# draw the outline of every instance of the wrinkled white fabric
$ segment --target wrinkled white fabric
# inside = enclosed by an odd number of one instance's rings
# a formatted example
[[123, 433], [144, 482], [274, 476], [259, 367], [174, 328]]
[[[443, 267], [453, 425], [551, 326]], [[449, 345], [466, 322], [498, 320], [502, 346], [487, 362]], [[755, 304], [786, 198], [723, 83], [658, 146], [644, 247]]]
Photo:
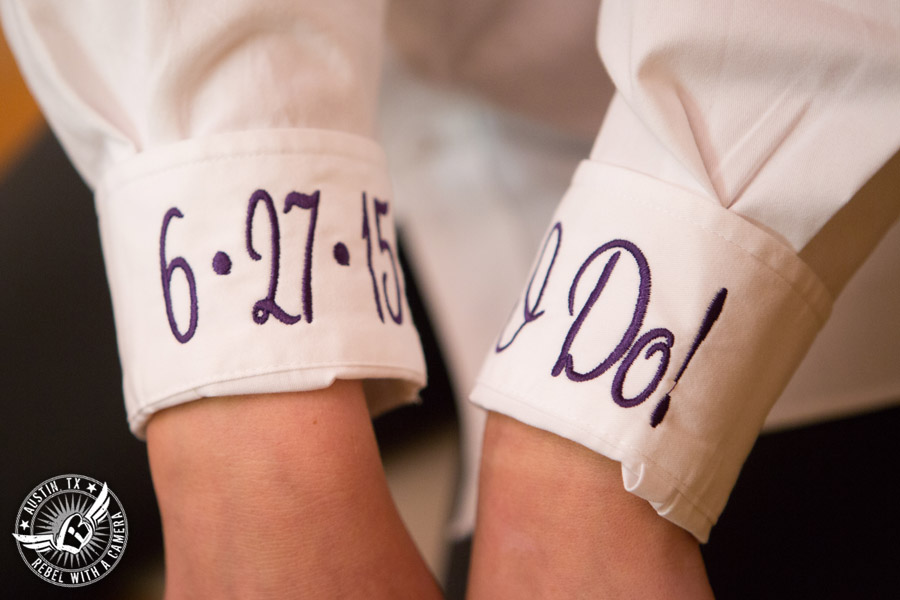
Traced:
[[403, 402], [414, 401], [425, 380], [424, 362], [405, 299], [394, 239], [392, 194], [384, 153], [372, 139], [382, 44], [383, 2], [130, 2], [92, 0], [71, 2], [3, 2], [3, 22], [20, 65], [48, 119], [81, 174], [94, 189], [115, 316], [129, 422], [139, 436], [154, 411], [202, 397], [326, 388], [336, 378], [364, 379], [370, 410], [375, 414]]
[[[401, 203], [400, 224], [417, 276], [417, 284], [426, 301], [457, 391], [473, 389], [485, 351], [497, 342], [497, 323], [505, 322], [531, 268], [531, 258], [539, 251], [546, 224], [550, 221], [556, 200], [563, 196], [575, 167], [590, 151], [591, 139], [566, 134], [477, 100], [445, 92], [393, 62], [385, 74], [381, 114], [386, 149], [391, 158], [391, 172], [398, 198], [428, 198], [427, 202]], [[764, 431], [798, 426], [897, 404], [900, 400], [900, 280], [900, 225], [898, 221], [855, 275], [835, 303], [830, 318], [765, 421]], [[477, 485], [485, 410], [464, 401], [458, 406], [462, 441], [460, 490], [448, 531], [455, 540], [472, 535], [476, 518]], [[887, 194], [897, 185], [897, 178], [884, 182]]]
[[480, 405], [554, 432], [620, 461], [626, 488], [650, 502], [660, 514], [706, 540], [766, 416], [829, 315], [834, 296], [847, 279], [832, 272], [862, 261], [897, 215], [898, 198], [889, 199], [880, 222], [876, 219], [835, 243], [823, 244], [818, 239], [836, 236], [828, 224], [853, 212], [851, 198], [900, 148], [900, 7], [890, 2], [844, 3], [706, 2], [673, 3], [604, 1], [597, 44], [617, 90], [589, 160], [581, 165], [560, 207], [528, 285], [495, 349], [490, 353], [471, 398]]

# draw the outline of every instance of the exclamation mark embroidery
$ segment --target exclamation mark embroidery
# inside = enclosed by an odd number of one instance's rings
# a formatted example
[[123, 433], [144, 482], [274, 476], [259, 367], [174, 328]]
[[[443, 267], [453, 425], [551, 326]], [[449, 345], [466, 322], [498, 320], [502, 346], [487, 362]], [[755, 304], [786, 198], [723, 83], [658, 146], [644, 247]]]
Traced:
[[701, 344], [706, 338], [723, 309], [727, 294], [727, 289], [721, 288], [708, 307], [703, 322], [683, 363], [676, 376], [672, 387], [655, 408], [651, 416], [650, 423], [653, 428], [657, 427], [663, 420], [669, 408], [672, 392]]

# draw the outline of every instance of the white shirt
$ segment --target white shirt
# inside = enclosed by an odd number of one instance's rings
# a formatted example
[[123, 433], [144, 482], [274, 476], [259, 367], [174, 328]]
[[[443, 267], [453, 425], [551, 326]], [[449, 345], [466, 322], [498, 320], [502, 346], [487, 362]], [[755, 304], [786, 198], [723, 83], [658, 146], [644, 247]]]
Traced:
[[[522, 297], [486, 362], [472, 397], [476, 403], [579, 442], [622, 463], [624, 486], [702, 540], [707, 537], [763, 421], [831, 310], [833, 299], [897, 215], [898, 202], [869, 201], [859, 188], [900, 148], [900, 10], [888, 2], [832, 4], [654, 3], [606, 1], [600, 21], [599, 44], [617, 92], [589, 159], [581, 164], [557, 211]], [[413, 397], [425, 374], [395, 268], [391, 191], [382, 154], [372, 137], [381, 47], [382, 4], [228, 2], [220, 5], [94, 2], [5, 2], [2, 13], [9, 40], [53, 127], [87, 181], [94, 187], [117, 324], [129, 417], [137, 434], [160, 408], [206, 396], [323, 387], [335, 378], [365, 378], [373, 411]]]

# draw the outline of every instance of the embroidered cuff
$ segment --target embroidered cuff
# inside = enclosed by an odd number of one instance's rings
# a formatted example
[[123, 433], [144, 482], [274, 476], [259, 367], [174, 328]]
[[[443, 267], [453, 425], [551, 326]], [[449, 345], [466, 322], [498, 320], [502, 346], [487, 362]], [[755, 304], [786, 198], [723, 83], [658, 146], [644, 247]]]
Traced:
[[97, 207], [117, 330], [129, 423], [139, 437], [154, 411], [202, 397], [320, 389], [337, 378], [362, 379], [373, 414], [414, 398], [425, 381], [425, 369], [417, 334], [411, 321], [395, 247], [390, 188], [383, 151], [369, 140], [338, 132], [314, 130], [279, 130], [230, 134], [184, 142], [144, 153], [115, 168], [97, 189]]
[[832, 300], [816, 276], [789, 248], [735, 214], [689, 192], [635, 172], [595, 162], [584, 162], [579, 168], [548, 233], [524, 293], [485, 364], [471, 399], [477, 404], [562, 436], [621, 462], [624, 485], [631, 492], [649, 501], [660, 514], [706, 542], [767, 414], [828, 315]]

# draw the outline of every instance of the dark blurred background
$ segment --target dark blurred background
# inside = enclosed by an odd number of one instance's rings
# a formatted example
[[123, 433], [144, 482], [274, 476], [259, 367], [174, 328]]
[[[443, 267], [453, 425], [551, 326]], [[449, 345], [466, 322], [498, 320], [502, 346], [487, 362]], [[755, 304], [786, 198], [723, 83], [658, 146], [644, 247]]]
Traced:
[[3, 574], [3, 596], [10, 598], [76, 597], [95, 598], [159, 598], [153, 579], [161, 564], [161, 532], [147, 464], [145, 445], [132, 436], [126, 425], [110, 301], [103, 269], [92, 197], [53, 138], [45, 131], [0, 182], [0, 338], [0, 375], [3, 491], [0, 495], [0, 521], [12, 526], [20, 505], [29, 491], [45, 479], [65, 473], [85, 474], [108, 483], [126, 510], [130, 535], [123, 561], [102, 581], [85, 588], [63, 590], [38, 579], [23, 562], [12, 539], [0, 544], [0, 570]]

